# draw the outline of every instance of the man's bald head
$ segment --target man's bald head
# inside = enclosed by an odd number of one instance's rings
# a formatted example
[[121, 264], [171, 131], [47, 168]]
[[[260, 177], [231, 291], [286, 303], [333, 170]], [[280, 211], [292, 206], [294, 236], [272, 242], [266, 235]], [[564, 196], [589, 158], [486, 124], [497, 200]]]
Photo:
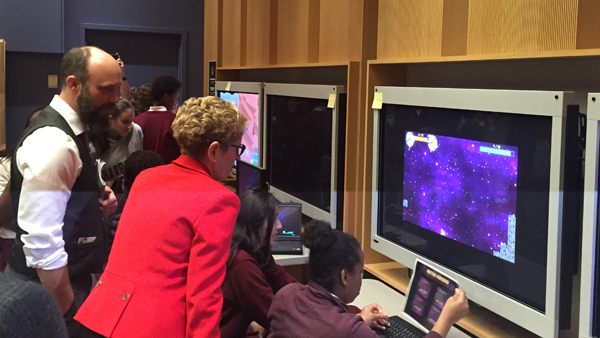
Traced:
[[116, 63], [110, 54], [96, 47], [86, 46], [84, 47], [77, 47], [70, 50], [64, 55], [61, 64], [59, 73], [63, 87], [67, 85], [67, 78], [70, 76], [74, 76], [84, 87], [87, 83], [89, 78], [89, 70], [90, 62], [93, 62], [95, 66], [99, 64], [113, 68]]
[[73, 76], [83, 84], [86, 84], [89, 76], [88, 71], [88, 65], [91, 52], [90, 54], [91, 47], [78, 47], [70, 50], [63, 56], [60, 67], [59, 75], [61, 79], [63, 89], [67, 84], [67, 79], [69, 76]]

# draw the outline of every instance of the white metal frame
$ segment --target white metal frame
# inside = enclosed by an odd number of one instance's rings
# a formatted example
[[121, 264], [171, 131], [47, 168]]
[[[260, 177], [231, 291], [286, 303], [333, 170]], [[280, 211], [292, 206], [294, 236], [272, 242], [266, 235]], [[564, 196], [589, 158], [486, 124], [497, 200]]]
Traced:
[[[577, 98], [575, 93], [567, 92], [461, 89], [417, 88], [401, 87], [375, 87], [376, 92], [382, 93], [384, 104], [394, 104], [495, 112], [523, 114], [552, 117], [551, 155], [548, 227], [548, 241], [545, 313], [540, 312], [465, 276], [438, 264], [431, 265], [455, 279], [467, 292], [469, 299], [542, 337], [558, 337], [558, 317], [560, 270], [563, 195], [562, 190], [563, 155], [565, 126], [564, 120], [566, 115], [567, 105], [574, 103]], [[374, 129], [373, 172], [371, 248], [407, 266], [413, 266], [416, 259], [424, 259], [421, 255], [391, 242], [377, 234], [378, 204], [378, 184], [379, 128], [380, 110], [374, 110]]]
[[[346, 93], [345, 86], [331, 85], [291, 84], [268, 83], [264, 83], [264, 107], [268, 106], [268, 96], [273, 95], [308, 98], [323, 99], [329, 99], [330, 94], [335, 94], [336, 99], [332, 114], [332, 143], [331, 155], [332, 159], [331, 172], [330, 212], [327, 212], [316, 206], [309, 203], [278, 188], [273, 186], [269, 182], [269, 191], [279, 200], [283, 202], [289, 201], [302, 204], [302, 213], [314, 219], [324, 220], [328, 222], [335, 228], [337, 221], [336, 216], [338, 207], [343, 207], [337, 205], [337, 195], [338, 191], [337, 182], [337, 173], [338, 165], [337, 161], [338, 149], [338, 142], [339, 104], [340, 94]], [[265, 117], [267, 117], [266, 108], [265, 109]]]
[[581, 251], [581, 279], [580, 302], [579, 327], [579, 338], [588, 338], [592, 337], [593, 309], [593, 302], [592, 300], [595, 274], [595, 258], [597, 245], [596, 240], [598, 228], [598, 222], [597, 218], [598, 208], [599, 158], [598, 147], [600, 140], [599, 126], [600, 120], [600, 93], [590, 93], [588, 96], [587, 108], [585, 167], [584, 192], [584, 201]]
[[[266, 156], [267, 152], [266, 145], [267, 147], [266, 136], [267, 135], [266, 128], [266, 121], [263, 102], [263, 90], [264, 84], [261, 82], [255, 82], [215, 81], [215, 90], [218, 92], [240, 92], [245, 93], [258, 94], [259, 96], [258, 105], [259, 103], [258, 112], [259, 124], [261, 127], [259, 138], [259, 155], [258, 166], [252, 163], [241, 160], [248, 164], [263, 170], [266, 168]], [[227, 88], [228, 84], [230, 87], [228, 91]]]

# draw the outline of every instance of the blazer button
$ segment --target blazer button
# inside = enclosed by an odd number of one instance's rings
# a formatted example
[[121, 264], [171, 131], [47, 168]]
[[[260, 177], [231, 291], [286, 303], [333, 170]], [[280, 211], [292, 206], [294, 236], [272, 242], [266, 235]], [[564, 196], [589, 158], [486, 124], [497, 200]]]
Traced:
[[127, 292], [125, 295], [124, 293], [123, 299], [124, 301], [128, 299], [129, 295]]

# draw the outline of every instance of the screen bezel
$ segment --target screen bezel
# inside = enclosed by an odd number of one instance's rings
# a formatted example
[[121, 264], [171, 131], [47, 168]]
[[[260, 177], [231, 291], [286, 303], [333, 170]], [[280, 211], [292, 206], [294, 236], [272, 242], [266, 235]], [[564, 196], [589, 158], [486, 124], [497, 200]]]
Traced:
[[[375, 87], [375, 93], [381, 93], [383, 104], [390, 104], [494, 112], [548, 116], [552, 117], [552, 126], [549, 201], [548, 251], [547, 256], [545, 312], [543, 313], [489, 287], [450, 269], [440, 268], [440, 272], [445, 273], [463, 286], [470, 299], [515, 323], [541, 336], [554, 336], [557, 329], [556, 322], [558, 315], [560, 256], [562, 221], [562, 189], [563, 155], [564, 121], [568, 104], [575, 101], [575, 94], [570, 92], [494, 90], [435, 88]], [[423, 259], [421, 255], [394, 243], [377, 234], [378, 210], [379, 136], [380, 110], [375, 108], [373, 127], [373, 159], [371, 207], [371, 248], [407, 266], [413, 266], [416, 259]]]
[[599, 248], [597, 240], [598, 232], [598, 188], [600, 180], [599, 146], [600, 138], [600, 93], [590, 93], [587, 100], [586, 149], [585, 155], [586, 159], [585, 164], [584, 194], [583, 217], [581, 252], [581, 282], [579, 328], [579, 336], [589, 338], [594, 337], [594, 329], [600, 331], [600, 327], [594, 327], [595, 316], [594, 312], [600, 310], [600, 304], [595, 304], [594, 300], [598, 282], [597, 277], [597, 257]]
[[[335, 229], [337, 222], [337, 209], [342, 206], [337, 206], [337, 175], [338, 165], [337, 161], [338, 155], [338, 140], [339, 104], [335, 104], [332, 110], [332, 144], [331, 155], [332, 159], [331, 172], [330, 197], [330, 211], [328, 212], [310, 203], [309, 203], [282, 189], [272, 185], [268, 176], [267, 183], [268, 181], [269, 190], [277, 199], [281, 201], [298, 203], [302, 204], [302, 213], [312, 218], [327, 221]], [[265, 121], [268, 117], [268, 97], [272, 95], [294, 97], [320, 99], [324, 99], [328, 100], [331, 94], [335, 95], [335, 103], [339, 102], [340, 95], [346, 92], [344, 86], [334, 85], [283, 84], [277, 83], [264, 83], [264, 93]]]
[[[258, 140], [259, 144], [258, 156], [259, 154], [258, 165], [239, 159], [241, 161], [257, 168], [265, 170], [266, 166], [267, 143], [266, 122], [263, 103], [264, 84], [261, 82], [249, 82], [227, 81], [216, 81], [215, 84], [216, 96], [219, 97], [219, 92], [240, 93], [257, 94], [259, 95], [258, 102], [259, 106], [258, 111], [259, 124], [260, 128]], [[229, 90], [226, 89], [229, 85]]]

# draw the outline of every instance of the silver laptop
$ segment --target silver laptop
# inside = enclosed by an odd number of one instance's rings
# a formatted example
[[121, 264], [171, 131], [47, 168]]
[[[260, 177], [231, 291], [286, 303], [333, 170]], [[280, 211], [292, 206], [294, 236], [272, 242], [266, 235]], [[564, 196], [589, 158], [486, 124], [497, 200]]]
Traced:
[[406, 294], [403, 311], [412, 320], [408, 321], [398, 316], [393, 316], [389, 317], [390, 327], [384, 330], [375, 330], [379, 337], [393, 338], [400, 337], [424, 337], [433, 327], [437, 321], [442, 310], [448, 298], [454, 295], [455, 289], [459, 287], [458, 283], [454, 280], [431, 267], [419, 260], [416, 260], [411, 279]]
[[282, 225], [282, 229], [280, 229], [276, 235], [275, 243], [271, 247], [272, 254], [281, 254], [302, 255], [303, 251], [300, 235], [301, 233], [302, 211], [302, 205], [298, 203], [279, 203], [278, 208], [279, 213], [278, 218]]

